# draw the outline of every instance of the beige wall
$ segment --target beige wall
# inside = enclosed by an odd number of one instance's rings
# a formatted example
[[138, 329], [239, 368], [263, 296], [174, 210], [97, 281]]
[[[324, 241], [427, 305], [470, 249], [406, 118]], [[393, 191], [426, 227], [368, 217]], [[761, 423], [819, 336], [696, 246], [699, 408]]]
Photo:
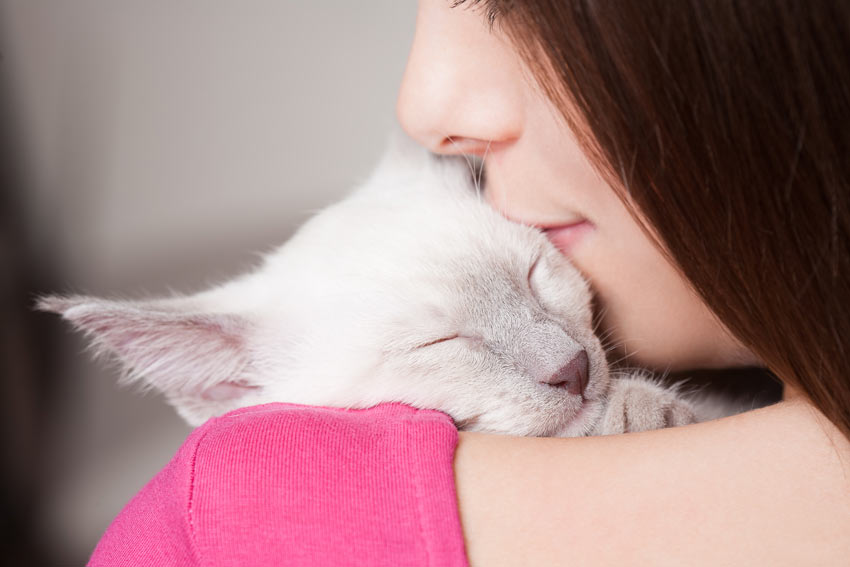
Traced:
[[[66, 291], [122, 295], [196, 289], [254, 264], [257, 253], [285, 240], [310, 211], [334, 199], [370, 170], [392, 122], [394, 99], [414, 27], [414, 0], [333, 0], [296, 2], [279, 0], [0, 0], [0, 44], [24, 161], [26, 230], [42, 268]], [[63, 330], [57, 366], [60, 370], [45, 423], [43, 500], [36, 516], [47, 545], [69, 564], [81, 564], [114, 514], [171, 456], [188, 431], [160, 398], [116, 387], [114, 367], [90, 363], [78, 338]]]

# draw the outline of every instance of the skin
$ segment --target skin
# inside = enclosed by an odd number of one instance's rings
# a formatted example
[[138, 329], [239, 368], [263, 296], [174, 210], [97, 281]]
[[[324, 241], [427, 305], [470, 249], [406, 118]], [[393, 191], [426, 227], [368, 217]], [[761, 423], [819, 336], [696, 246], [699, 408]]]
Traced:
[[[786, 402], [723, 420], [680, 428], [600, 438], [562, 439], [513, 438], [462, 433], [454, 460], [459, 506], [470, 561], [474, 565], [613, 565], [716, 565], [721, 564], [840, 565], [850, 552], [850, 443], [806, 401], [786, 391]], [[594, 170], [553, 106], [540, 92], [507, 39], [488, 27], [479, 9], [452, 8], [446, 0], [420, 0], [415, 37], [396, 107], [402, 127], [423, 145], [436, 152], [485, 156], [488, 198], [507, 218], [548, 229], [583, 223], [562, 249], [589, 280], [602, 309], [601, 328], [634, 364], [673, 370], [758, 364], [758, 360], [724, 328], [631, 215], [629, 209]]]

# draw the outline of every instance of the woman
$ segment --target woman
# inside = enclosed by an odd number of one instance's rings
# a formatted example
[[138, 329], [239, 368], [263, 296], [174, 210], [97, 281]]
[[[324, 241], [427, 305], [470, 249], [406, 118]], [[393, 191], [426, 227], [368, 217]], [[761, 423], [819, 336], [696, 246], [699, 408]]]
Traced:
[[491, 1], [451, 7], [443, 0], [420, 0], [416, 35], [397, 108], [405, 130], [434, 151], [486, 155], [487, 192], [492, 203], [512, 219], [542, 227], [590, 280], [605, 314], [603, 325], [634, 362], [658, 368], [724, 367], [757, 364], [770, 368], [785, 384], [785, 402], [770, 408], [703, 425], [619, 439], [598, 439], [572, 444], [554, 440], [519, 440], [461, 435], [455, 466], [467, 550], [472, 564], [668, 564], [839, 564], [850, 556], [850, 451], [850, 385], [848, 352], [850, 283], [850, 10], [846, 3]]
[[[524, 1], [459, 2], [420, 0], [416, 35], [399, 98], [398, 115], [407, 132], [434, 151], [484, 156], [489, 200], [510, 218], [541, 227], [590, 280], [603, 311], [602, 326], [632, 363], [663, 369], [763, 365], [785, 383], [784, 402], [739, 416], [682, 428], [603, 438], [541, 439], [461, 434], [459, 443], [444, 417], [387, 406], [361, 412], [286, 407], [244, 411], [200, 428], [166, 469], [127, 506], [101, 542], [91, 564], [262, 564], [279, 560], [296, 564], [463, 564], [464, 549], [472, 565], [761, 565], [842, 565], [850, 555], [850, 394], [847, 351], [850, 211], [850, 7], [823, 2], [768, 6], [761, 3]], [[460, 517], [455, 516], [453, 471]]]

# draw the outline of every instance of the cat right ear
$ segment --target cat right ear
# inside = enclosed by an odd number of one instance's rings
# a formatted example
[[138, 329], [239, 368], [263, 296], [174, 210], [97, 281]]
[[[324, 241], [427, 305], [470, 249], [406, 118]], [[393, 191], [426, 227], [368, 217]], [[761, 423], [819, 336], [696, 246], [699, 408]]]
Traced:
[[186, 420], [196, 426], [210, 417], [241, 406], [240, 400], [261, 386], [255, 382], [249, 341], [252, 325], [243, 315], [198, 310], [197, 304], [190, 297], [156, 301], [120, 301], [81, 296], [67, 297], [51, 296], [40, 299], [37, 306], [40, 310], [58, 313], [87, 335], [97, 353], [114, 355], [125, 370], [125, 381], [138, 382], [161, 392]]

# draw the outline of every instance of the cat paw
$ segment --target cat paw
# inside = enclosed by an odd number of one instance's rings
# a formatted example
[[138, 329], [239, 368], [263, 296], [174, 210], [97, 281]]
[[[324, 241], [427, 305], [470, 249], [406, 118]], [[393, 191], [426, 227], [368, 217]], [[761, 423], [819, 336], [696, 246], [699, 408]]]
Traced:
[[597, 429], [597, 434], [604, 435], [644, 431], [686, 425], [697, 421], [693, 405], [674, 390], [641, 378], [624, 378], [613, 381], [606, 408]]

